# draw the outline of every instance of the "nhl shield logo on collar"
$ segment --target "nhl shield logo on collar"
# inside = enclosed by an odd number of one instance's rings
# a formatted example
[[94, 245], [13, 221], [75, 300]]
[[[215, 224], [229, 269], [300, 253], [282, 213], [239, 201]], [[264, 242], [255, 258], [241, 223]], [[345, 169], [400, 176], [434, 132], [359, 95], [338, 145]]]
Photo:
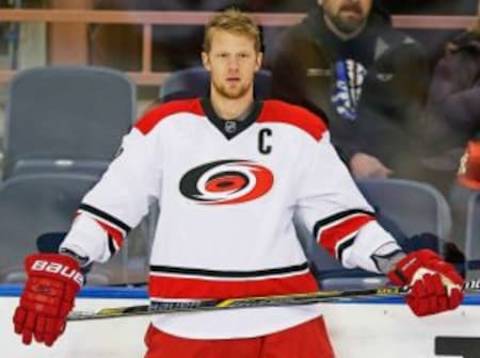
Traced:
[[236, 132], [237, 130], [237, 125], [236, 121], [228, 120], [230, 121], [226, 121], [224, 125], [225, 131], [227, 133], [232, 134]]

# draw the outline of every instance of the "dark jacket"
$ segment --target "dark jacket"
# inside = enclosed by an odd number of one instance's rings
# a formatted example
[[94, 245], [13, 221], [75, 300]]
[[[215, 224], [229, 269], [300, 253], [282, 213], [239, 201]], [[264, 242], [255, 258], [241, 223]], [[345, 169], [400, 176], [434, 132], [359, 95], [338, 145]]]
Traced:
[[455, 179], [460, 165], [460, 159], [464, 153], [468, 141], [472, 139], [480, 139], [480, 33], [464, 32], [448, 44], [445, 55], [438, 63], [435, 69], [430, 87], [427, 108], [425, 115], [425, 130], [424, 134], [425, 152], [423, 162], [425, 166], [431, 170], [432, 182], [441, 190], [447, 192]]
[[[333, 143], [346, 159], [358, 152], [363, 152], [377, 157], [386, 165], [394, 170], [396, 176], [413, 177], [417, 167], [416, 145], [420, 130], [419, 122], [428, 85], [428, 68], [426, 56], [417, 42], [392, 28], [389, 18], [375, 11], [371, 13], [364, 31], [354, 39], [343, 41], [334, 35], [325, 25], [322, 7], [317, 7], [308, 14], [303, 22], [288, 29], [278, 42], [279, 46], [269, 58], [269, 66], [272, 72], [272, 96], [316, 110], [321, 109], [328, 118]], [[335, 105], [331, 100], [335, 94]], [[346, 70], [351, 75], [345, 76]], [[343, 78], [344, 82], [337, 82]]]
[[454, 39], [447, 47], [446, 54], [439, 62], [435, 69], [429, 93], [427, 118], [427, 139], [431, 139], [429, 142], [432, 155], [439, 154], [443, 151], [459, 147], [464, 148], [468, 140], [477, 137], [480, 132], [480, 33], [466, 32]]

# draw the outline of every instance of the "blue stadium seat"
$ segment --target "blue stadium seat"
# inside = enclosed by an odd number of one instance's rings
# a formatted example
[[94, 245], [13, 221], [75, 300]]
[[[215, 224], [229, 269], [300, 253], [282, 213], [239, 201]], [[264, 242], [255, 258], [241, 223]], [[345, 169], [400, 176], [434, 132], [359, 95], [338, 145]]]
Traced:
[[452, 222], [449, 205], [444, 197], [439, 191], [429, 184], [405, 179], [392, 179], [382, 180], [361, 180], [357, 181], [360, 190], [370, 203], [380, 214], [393, 220], [407, 237], [411, 237], [426, 232], [434, 234], [442, 239], [448, 239], [451, 230]]
[[[198, 66], [177, 71], [171, 74], [160, 88], [159, 98], [160, 102], [166, 102], [172, 100], [182, 99], [196, 97], [204, 97], [208, 96], [209, 92], [210, 77], [209, 72], [202, 67]], [[270, 98], [271, 90], [271, 75], [269, 71], [261, 69], [255, 74], [254, 91], [255, 97], [259, 99], [265, 99]]]
[[136, 101], [135, 88], [131, 81], [122, 73], [108, 69], [83, 66], [60, 66], [56, 67], [43, 67], [22, 71], [10, 83], [6, 115], [4, 179], [21, 172], [22, 174], [53, 171], [58, 172], [103, 172], [119, 147], [122, 136], [128, 132], [136, 116]]

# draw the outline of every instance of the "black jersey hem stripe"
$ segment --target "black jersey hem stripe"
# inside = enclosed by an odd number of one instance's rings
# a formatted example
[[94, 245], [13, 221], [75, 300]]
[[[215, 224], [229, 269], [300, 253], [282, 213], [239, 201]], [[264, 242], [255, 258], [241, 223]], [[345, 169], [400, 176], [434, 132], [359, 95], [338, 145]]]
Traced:
[[337, 254], [338, 260], [341, 264], [342, 263], [343, 255], [346, 249], [347, 249], [352, 246], [357, 236], [356, 234], [355, 236], [343, 242], [339, 245], [337, 249]]
[[206, 276], [214, 277], [237, 278], [243, 278], [256, 277], [269, 276], [279, 274], [285, 274], [299, 272], [308, 269], [309, 265], [306, 261], [305, 263], [293, 266], [251, 271], [224, 271], [200, 269], [177, 267], [153, 265], [149, 267], [151, 272], [172, 273], [183, 275]]
[[86, 204], [81, 204], [78, 209], [88, 212], [101, 218], [111, 223], [125, 231], [127, 235], [131, 230], [131, 227], [124, 223], [118, 219], [105, 212], [101, 210]]
[[320, 220], [315, 223], [313, 233], [314, 231], [314, 237], [316, 238], [321, 228], [329, 224], [344, 218], [358, 214], [363, 214], [375, 217], [375, 213], [370, 211], [358, 209], [352, 209], [350, 210], [342, 211], [328, 217]]

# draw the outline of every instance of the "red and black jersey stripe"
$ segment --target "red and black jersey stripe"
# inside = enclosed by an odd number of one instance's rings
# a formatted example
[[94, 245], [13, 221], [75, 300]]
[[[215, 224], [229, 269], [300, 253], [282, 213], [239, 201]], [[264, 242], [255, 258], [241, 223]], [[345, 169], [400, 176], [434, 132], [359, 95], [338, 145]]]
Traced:
[[352, 209], [350, 210], [342, 211], [316, 222], [314, 226], [314, 236], [316, 239], [318, 244], [325, 248], [331, 255], [341, 261], [343, 254], [347, 248], [353, 245], [359, 230], [366, 224], [374, 220], [375, 220], [375, 214], [369, 211], [357, 209]]
[[93, 218], [102, 228], [107, 233], [108, 239], [108, 247], [111, 255], [114, 255], [122, 246], [125, 238], [131, 230], [131, 227], [122, 221], [107, 213], [99, 209], [89, 205], [85, 204], [80, 204], [78, 211], [79, 214], [86, 214]]

